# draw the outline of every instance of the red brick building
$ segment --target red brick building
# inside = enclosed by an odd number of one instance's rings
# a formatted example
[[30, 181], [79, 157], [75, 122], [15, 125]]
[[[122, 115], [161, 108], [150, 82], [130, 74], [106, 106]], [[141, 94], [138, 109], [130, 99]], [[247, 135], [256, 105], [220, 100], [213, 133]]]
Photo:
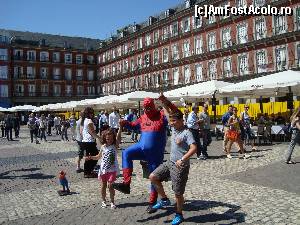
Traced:
[[69, 37], [36, 33], [5, 30], [0, 30], [0, 89], [1, 103], [3, 106], [25, 104], [41, 105], [50, 103], [63, 102], [97, 96], [96, 87], [96, 50], [99, 46], [100, 40], [96, 40], [87, 38]]
[[[300, 48], [300, 1], [293, 0], [289, 1], [259, 0], [230, 0], [226, 1], [187, 1], [183, 4], [173, 9], [168, 9], [157, 17], [150, 16], [148, 21], [140, 24], [134, 24], [119, 30], [98, 52], [97, 56], [99, 81], [104, 94], [113, 94], [129, 92], [135, 90], [147, 90], [172, 89], [183, 85], [215, 79], [230, 81], [247, 79], [282, 70], [299, 68]], [[194, 4], [201, 6], [205, 4], [239, 6], [250, 5], [261, 6], [269, 4], [273, 6], [290, 6], [294, 12], [293, 16], [217, 16], [194, 18]]]

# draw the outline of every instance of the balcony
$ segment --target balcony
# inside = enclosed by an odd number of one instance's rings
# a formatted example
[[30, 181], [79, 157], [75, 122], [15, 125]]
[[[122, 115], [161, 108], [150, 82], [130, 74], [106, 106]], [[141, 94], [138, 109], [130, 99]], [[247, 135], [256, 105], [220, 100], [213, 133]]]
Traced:
[[36, 78], [35, 74], [27, 74], [26, 78], [29, 79], [35, 79]]
[[26, 60], [29, 61], [36, 61], [36, 58], [34, 57], [27, 57]]
[[82, 81], [83, 80], [83, 76], [78, 76], [77, 74], [76, 79], [78, 81]]
[[20, 97], [24, 96], [24, 92], [15, 92], [12, 94], [16, 97]]
[[14, 79], [35, 79], [36, 78], [35, 74], [14, 74]]
[[19, 61], [23, 60], [22, 61], [24, 60], [23, 55], [14, 55], [13, 58], [13, 60], [21, 60]]
[[53, 92], [53, 96], [56, 97], [60, 97], [61, 95], [61, 93], [59, 92]]
[[47, 92], [41, 92], [41, 96], [44, 97], [50, 96], [49, 95], [49, 93]]
[[62, 79], [61, 75], [55, 74], [53, 76], [54, 81], [55, 80], [61, 80]]
[[70, 97], [72, 96], [72, 92], [67, 92], [66, 91], [65, 96]]
[[40, 62], [49, 62], [49, 57], [41, 57], [40, 60]]
[[36, 92], [28, 92], [28, 96], [33, 97], [35, 97], [36, 96]]
[[48, 79], [48, 75], [46, 74], [42, 74], [40, 77], [40, 79], [44, 79], [42, 80]]
[[273, 33], [274, 35], [278, 35], [281, 34], [286, 33], [287, 29], [288, 28], [284, 25], [280, 26], [275, 26], [273, 29]]

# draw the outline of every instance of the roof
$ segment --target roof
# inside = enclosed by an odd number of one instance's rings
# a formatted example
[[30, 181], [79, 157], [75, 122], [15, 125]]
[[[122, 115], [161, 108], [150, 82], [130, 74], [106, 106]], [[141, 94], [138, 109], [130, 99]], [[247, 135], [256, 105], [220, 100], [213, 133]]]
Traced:
[[0, 29], [0, 35], [8, 37], [12, 44], [18, 44], [34, 46], [36, 45], [39, 46], [55, 47], [64, 48], [84, 50], [94, 50], [98, 49], [102, 41], [99, 39], [95, 39], [80, 37], [73, 37], [57, 35], [33, 32], [12, 30]]

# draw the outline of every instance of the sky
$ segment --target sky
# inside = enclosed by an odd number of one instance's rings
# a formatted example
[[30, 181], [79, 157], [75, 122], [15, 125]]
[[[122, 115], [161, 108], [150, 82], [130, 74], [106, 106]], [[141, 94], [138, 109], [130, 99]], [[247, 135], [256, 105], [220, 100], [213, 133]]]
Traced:
[[157, 14], [184, 2], [184, 0], [0, 0], [0, 28], [5, 29], [63, 35], [68, 36], [88, 37], [90, 38], [105, 39], [116, 33], [116, 30], [135, 22], [140, 23], [147, 20], [149, 16]]

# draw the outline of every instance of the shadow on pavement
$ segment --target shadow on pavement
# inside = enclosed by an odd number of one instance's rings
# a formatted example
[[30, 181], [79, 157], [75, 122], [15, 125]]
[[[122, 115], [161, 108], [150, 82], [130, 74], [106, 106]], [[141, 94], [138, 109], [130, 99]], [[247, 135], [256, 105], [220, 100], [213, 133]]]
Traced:
[[[241, 212], [237, 212], [241, 207], [237, 205], [214, 201], [194, 200], [192, 201], [186, 201], [184, 208], [184, 212], [185, 222], [189, 222], [198, 224], [205, 223], [210, 222], [208, 223], [221, 224], [236, 224], [240, 223], [245, 222], [245, 218], [246, 214]], [[171, 206], [165, 209], [159, 210], [158, 213], [153, 214], [147, 218], [139, 220], [136, 222], [143, 223], [164, 217], [170, 218], [169, 216], [175, 213], [175, 207]], [[131, 207], [142, 206], [146, 206], [148, 203], [130, 203], [128, 204], [126, 203], [119, 206], [119, 208]], [[219, 214], [208, 211], [213, 208], [217, 208], [218, 207], [223, 207], [226, 212]], [[172, 221], [170, 220], [169, 220], [163, 222], [169, 223]]]
[[11, 172], [31, 172], [39, 170], [41, 170], [41, 168], [29, 168], [27, 169], [23, 169], [7, 171], [2, 173], [0, 173], [0, 179], [14, 179], [18, 178], [25, 179], [40, 179], [38, 180], [51, 179], [56, 177], [52, 175], [46, 175], [42, 173], [25, 174], [19, 175], [10, 175]]

